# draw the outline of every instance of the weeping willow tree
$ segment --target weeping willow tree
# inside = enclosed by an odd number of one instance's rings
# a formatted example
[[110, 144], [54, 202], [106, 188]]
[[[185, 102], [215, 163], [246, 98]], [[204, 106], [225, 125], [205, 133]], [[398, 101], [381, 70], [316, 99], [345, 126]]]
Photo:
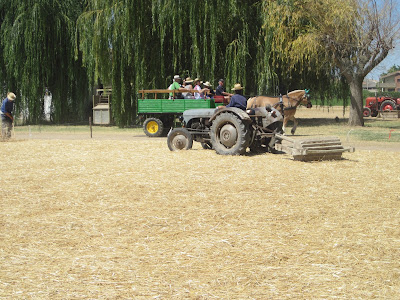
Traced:
[[[318, 91], [322, 97], [334, 97], [340, 95], [346, 96], [348, 90], [351, 94], [351, 101], [349, 125], [363, 125], [362, 109], [363, 105], [362, 90], [362, 82], [365, 76], [380, 62], [387, 56], [388, 52], [393, 46], [393, 41], [398, 32], [399, 22], [394, 20], [391, 12], [395, 8], [392, 1], [381, 1], [384, 5], [379, 9], [375, 0], [325, 0], [321, 1], [311, 0], [304, 1], [296, 0], [282, 0], [278, 1], [264, 1], [263, 6], [265, 31], [275, 33], [271, 39], [271, 52], [267, 54], [272, 65], [281, 77], [281, 82], [305, 84]], [[299, 75], [297, 80], [293, 80], [295, 74]]]
[[79, 56], [75, 56], [74, 48], [75, 38], [75, 23], [82, 10], [82, 0], [2, 0], [0, 8], [1, 23], [0, 36], [1, 49], [0, 62], [4, 72], [0, 78], [6, 89], [15, 91], [17, 95], [17, 109], [23, 113], [26, 123], [39, 123], [43, 115], [43, 99], [46, 89], [52, 93], [53, 115], [54, 122], [61, 122], [81, 120], [88, 112], [88, 90], [86, 72], [83, 68]]
[[151, 86], [156, 86], [160, 77], [156, 77], [150, 70], [159, 70], [157, 62], [160, 49], [159, 42], [153, 34], [152, 21], [152, 11], [148, 1], [92, 1], [88, 0], [84, 11], [80, 16], [77, 22], [77, 28], [79, 35], [76, 51], [83, 51], [83, 63], [87, 69], [90, 82], [95, 82], [100, 79], [104, 84], [113, 86], [113, 98], [111, 104], [111, 109], [114, 121], [121, 126], [130, 124], [135, 114], [135, 106], [134, 97], [136, 91], [135, 87], [145, 88]]
[[167, 88], [174, 75], [198, 77], [216, 84], [218, 78], [224, 78], [228, 90], [238, 81], [245, 87], [245, 94], [276, 94], [299, 88], [308, 88], [318, 92], [322, 98], [347, 97], [349, 90], [349, 77], [337, 60], [342, 56], [358, 57], [364, 44], [359, 44], [341, 54], [333, 50], [350, 43], [346, 41], [339, 44], [327, 30], [334, 27], [333, 33], [351, 32], [350, 37], [362, 36], [357, 28], [376, 23], [363, 21], [372, 19], [362, 18], [361, 10], [346, 9], [346, 4], [359, 3], [355, 0], [334, 1], [298, 0], [213, 0], [195, 1], [173, 0], [16, 0], [2, 0], [0, 4], [0, 81], [7, 89], [16, 91], [19, 96], [18, 108], [26, 113], [27, 122], [38, 122], [43, 114], [43, 95], [47, 86], [53, 96], [53, 117], [57, 122], [81, 120], [90, 112], [89, 88], [99, 81], [113, 87], [112, 112], [113, 120], [120, 126], [130, 125], [135, 119], [137, 90], [151, 88]]
[[343, 79], [337, 71], [325, 58], [320, 52], [315, 50], [315, 41], [305, 35], [312, 25], [304, 5], [304, 1], [288, 0], [281, 0], [277, 1], [265, 0], [262, 4], [263, 25], [259, 44], [260, 44], [258, 56], [262, 64], [259, 64], [258, 69], [260, 93], [285, 93], [290, 90], [308, 88], [324, 102], [324, 100], [331, 100], [333, 94], [337, 98], [347, 98], [348, 94], [348, 88]]
[[258, 12], [260, 1], [207, 0], [203, 1], [161, 0], [88, 0], [84, 11], [78, 19], [77, 26], [79, 38], [76, 49], [83, 52], [83, 62], [87, 70], [91, 83], [100, 78], [103, 83], [112, 85], [113, 91], [112, 112], [114, 121], [121, 126], [130, 124], [135, 116], [135, 97], [138, 89], [147, 88], [165, 88], [171, 83], [172, 77], [176, 74], [183, 76], [200, 77], [216, 84], [220, 77], [225, 78], [228, 88], [238, 81], [245, 85], [248, 93], [256, 89], [256, 83], [253, 79], [256, 71], [255, 67], [257, 51], [256, 44], [259, 38], [259, 29], [262, 21]]

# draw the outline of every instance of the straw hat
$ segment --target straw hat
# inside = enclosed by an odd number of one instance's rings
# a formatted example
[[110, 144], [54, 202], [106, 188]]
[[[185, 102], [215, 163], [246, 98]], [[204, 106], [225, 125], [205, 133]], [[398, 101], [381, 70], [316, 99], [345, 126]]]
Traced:
[[240, 83], [237, 83], [233, 86], [235, 87], [231, 90], [242, 90], [243, 88]]
[[201, 79], [197, 77], [197, 78], [194, 79], [194, 83], [195, 82], [199, 81], [201, 84]]
[[204, 86], [211, 87], [211, 83], [207, 81], [208, 82], [203, 83]]
[[10, 92], [7, 94], [7, 98], [12, 101], [14, 101], [16, 99], [16, 95], [14, 93]]
[[193, 81], [194, 80], [189, 77], [188, 76], [185, 80], [186, 83], [192, 83]]

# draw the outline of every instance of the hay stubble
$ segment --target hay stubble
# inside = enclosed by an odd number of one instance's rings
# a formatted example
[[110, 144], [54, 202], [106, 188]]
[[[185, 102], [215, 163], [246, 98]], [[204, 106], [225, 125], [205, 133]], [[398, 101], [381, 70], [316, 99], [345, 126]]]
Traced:
[[[288, 156], [267, 154], [235, 157], [219, 156], [196, 145], [194, 150], [174, 153], [168, 150], [164, 139], [145, 139], [134, 142], [127, 140], [32, 140], [1, 144], [0, 159], [1, 226], [0, 241], [0, 297], [43, 298], [61, 299], [72, 298], [130, 298], [141, 299], [158, 298], [251, 299], [280, 298], [393, 298], [400, 293], [400, 214], [399, 171], [394, 162], [400, 160], [400, 153], [363, 151], [344, 154], [345, 160], [307, 163], [293, 161]], [[390, 181], [378, 179], [391, 177]]]

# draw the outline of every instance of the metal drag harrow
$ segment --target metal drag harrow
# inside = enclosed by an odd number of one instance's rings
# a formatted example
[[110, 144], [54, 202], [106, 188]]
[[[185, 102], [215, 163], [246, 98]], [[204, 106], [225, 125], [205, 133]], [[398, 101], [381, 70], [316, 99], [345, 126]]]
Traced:
[[275, 144], [275, 150], [282, 151], [293, 156], [294, 160], [306, 161], [325, 160], [337, 160], [342, 158], [342, 152], [353, 152], [355, 151], [354, 147], [343, 147], [339, 138], [337, 137], [316, 137], [304, 139], [296, 139], [290, 138], [280, 134], [277, 134], [276, 137], [279, 142]]

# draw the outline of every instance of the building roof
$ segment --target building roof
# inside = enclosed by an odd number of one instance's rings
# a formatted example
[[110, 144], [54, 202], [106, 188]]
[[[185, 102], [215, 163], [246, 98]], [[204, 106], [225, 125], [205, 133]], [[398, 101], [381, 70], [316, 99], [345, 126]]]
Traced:
[[384, 78], [390, 77], [398, 75], [400, 75], [400, 71], [397, 71], [390, 73], [386, 75], [380, 77], [381, 79]]

